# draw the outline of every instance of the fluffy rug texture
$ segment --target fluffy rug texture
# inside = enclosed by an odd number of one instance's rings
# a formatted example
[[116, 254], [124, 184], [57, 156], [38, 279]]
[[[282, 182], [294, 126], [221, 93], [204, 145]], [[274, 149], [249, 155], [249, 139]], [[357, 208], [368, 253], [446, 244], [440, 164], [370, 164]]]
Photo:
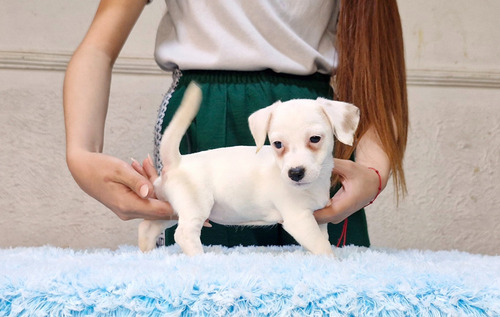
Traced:
[[337, 259], [307, 254], [301, 247], [242, 247], [230, 249], [221, 247], [207, 247], [204, 255], [193, 257], [182, 255], [178, 247], [161, 248], [144, 255], [136, 247], [124, 246], [115, 251], [105, 249], [81, 251], [48, 247], [0, 249], [0, 316], [219, 316], [500, 316], [500, 257], [476, 255], [452, 251], [437, 252], [410, 250], [403, 251], [347, 247], [337, 250]]

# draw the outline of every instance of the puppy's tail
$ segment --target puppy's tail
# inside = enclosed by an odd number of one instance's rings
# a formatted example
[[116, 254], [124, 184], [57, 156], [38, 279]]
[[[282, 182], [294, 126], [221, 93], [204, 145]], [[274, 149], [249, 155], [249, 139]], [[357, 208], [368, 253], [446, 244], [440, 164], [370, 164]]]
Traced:
[[200, 87], [192, 81], [188, 86], [183, 97], [181, 104], [164, 132], [160, 146], [160, 155], [163, 165], [163, 173], [179, 165], [181, 158], [179, 147], [183, 136], [187, 130], [190, 124], [195, 117], [199, 109], [202, 98], [202, 93]]

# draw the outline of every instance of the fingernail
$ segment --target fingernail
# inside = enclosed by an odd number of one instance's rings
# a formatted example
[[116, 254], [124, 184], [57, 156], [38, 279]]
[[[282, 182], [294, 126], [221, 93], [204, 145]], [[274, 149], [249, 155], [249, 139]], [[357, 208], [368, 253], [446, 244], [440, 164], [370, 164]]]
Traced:
[[148, 154], [148, 159], [151, 165], [154, 166], [153, 161], [149, 153]]
[[147, 184], [143, 184], [145, 185], [142, 185], [140, 189], [140, 193], [141, 197], [146, 198], [148, 194], [149, 190], [149, 188]]
[[131, 157], [130, 159], [132, 162], [133, 163], [138, 163], [138, 161]]

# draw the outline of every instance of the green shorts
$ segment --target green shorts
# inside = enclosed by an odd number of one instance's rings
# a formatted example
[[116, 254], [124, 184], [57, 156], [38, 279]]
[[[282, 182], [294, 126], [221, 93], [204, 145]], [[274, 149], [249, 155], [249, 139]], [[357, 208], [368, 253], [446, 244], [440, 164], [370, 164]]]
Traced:
[[[265, 107], [278, 100], [285, 101], [292, 99], [303, 98], [315, 99], [319, 97], [332, 98], [333, 92], [329, 84], [330, 76], [319, 74], [308, 76], [298, 76], [276, 73], [267, 70], [254, 72], [213, 71], [174, 71], [172, 87], [166, 95], [159, 111], [155, 134], [155, 162], [157, 169], [161, 170], [161, 163], [157, 153], [162, 133], [178, 107], [188, 84], [195, 80], [201, 87], [203, 94], [203, 100], [198, 114], [182, 140], [180, 150], [184, 154], [217, 148], [239, 145], [256, 145], [248, 127], [247, 117], [257, 110]], [[256, 245], [260, 246], [296, 244], [295, 240], [279, 225], [263, 227], [225, 226], [212, 223], [213, 228], [202, 228], [201, 240], [204, 245], [243, 246]], [[370, 246], [365, 213], [361, 210], [348, 218], [348, 223], [345, 237], [340, 240], [344, 245]], [[330, 223], [328, 228], [331, 244], [338, 245], [345, 222], [336, 225]], [[175, 244], [173, 236], [176, 227], [165, 230], [165, 245]]]

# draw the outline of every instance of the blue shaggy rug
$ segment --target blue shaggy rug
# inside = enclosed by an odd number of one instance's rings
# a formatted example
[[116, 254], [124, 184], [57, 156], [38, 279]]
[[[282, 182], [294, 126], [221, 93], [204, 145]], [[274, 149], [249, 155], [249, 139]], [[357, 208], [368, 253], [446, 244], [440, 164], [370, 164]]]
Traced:
[[403, 251], [349, 247], [337, 250], [338, 259], [307, 254], [299, 247], [242, 247], [230, 249], [221, 247], [206, 247], [207, 254], [195, 257], [184, 256], [177, 247], [162, 248], [143, 255], [136, 247], [126, 246], [114, 251], [105, 249], [84, 251], [47, 247], [0, 249], [0, 316], [231, 316], [500, 316], [500, 256], [485, 256], [453, 251], [436, 252], [409, 250]]

